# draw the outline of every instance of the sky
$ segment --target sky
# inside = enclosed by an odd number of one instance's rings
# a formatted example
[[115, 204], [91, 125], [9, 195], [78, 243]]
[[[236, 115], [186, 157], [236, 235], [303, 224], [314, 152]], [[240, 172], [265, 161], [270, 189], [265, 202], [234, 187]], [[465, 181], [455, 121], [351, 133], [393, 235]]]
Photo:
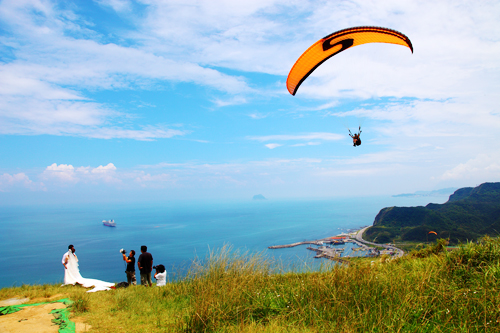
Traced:
[[[374, 1], [240, 0], [181, 1], [145, 0], [1, 0], [0, 5], [0, 204], [21, 204], [192, 199], [247, 200], [260, 193], [269, 199], [388, 195], [500, 181], [500, 1], [417, 1], [395, 0]], [[293, 97], [286, 89], [286, 76], [299, 56], [314, 42], [336, 31], [355, 26], [380, 26], [397, 30], [409, 37], [415, 50], [392, 44], [365, 44], [340, 53], [316, 69]], [[347, 129], [355, 130], [362, 124], [362, 146], [353, 147]]]

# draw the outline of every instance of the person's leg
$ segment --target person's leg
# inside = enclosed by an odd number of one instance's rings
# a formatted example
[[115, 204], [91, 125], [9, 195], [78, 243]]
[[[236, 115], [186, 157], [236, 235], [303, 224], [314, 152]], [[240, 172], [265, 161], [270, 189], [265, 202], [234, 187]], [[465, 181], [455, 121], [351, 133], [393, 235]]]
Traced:
[[148, 273], [148, 278], [149, 286], [151, 287], [152, 286], [152, 282], [151, 273]]
[[127, 281], [130, 286], [131, 283], [131, 279], [132, 281], [131, 277], [131, 273], [133, 272], [126, 271], [127, 279]]
[[137, 284], [136, 279], [135, 271], [132, 271], [131, 273], [131, 277], [132, 283], [134, 286]]

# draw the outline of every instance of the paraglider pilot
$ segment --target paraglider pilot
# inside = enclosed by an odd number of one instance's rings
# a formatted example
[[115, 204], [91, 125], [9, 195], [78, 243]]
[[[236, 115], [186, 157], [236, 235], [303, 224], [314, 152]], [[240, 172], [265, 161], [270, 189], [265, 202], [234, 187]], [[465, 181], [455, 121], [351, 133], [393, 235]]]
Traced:
[[349, 129], [349, 135], [353, 140], [353, 145], [354, 147], [362, 145], [361, 144], [361, 142], [360, 135], [362, 131], [361, 130], [359, 126], [359, 131], [358, 133], [353, 135]]

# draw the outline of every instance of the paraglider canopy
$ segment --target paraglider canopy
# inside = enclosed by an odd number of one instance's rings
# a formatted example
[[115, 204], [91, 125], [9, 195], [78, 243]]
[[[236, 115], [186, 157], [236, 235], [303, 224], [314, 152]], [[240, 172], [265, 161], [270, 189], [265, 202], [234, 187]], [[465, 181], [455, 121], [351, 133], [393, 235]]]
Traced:
[[437, 233], [435, 231], [431, 231], [427, 234], [435, 234], [437, 237]]
[[364, 26], [345, 29], [335, 32], [321, 39], [308, 48], [298, 59], [292, 68], [288, 76], [286, 86], [291, 95], [295, 95], [299, 87], [306, 78], [319, 66], [325, 61], [331, 57], [351, 47], [368, 43], [386, 43], [397, 44], [409, 47], [413, 54], [413, 48], [411, 42], [407, 36], [397, 31], [388, 28]]

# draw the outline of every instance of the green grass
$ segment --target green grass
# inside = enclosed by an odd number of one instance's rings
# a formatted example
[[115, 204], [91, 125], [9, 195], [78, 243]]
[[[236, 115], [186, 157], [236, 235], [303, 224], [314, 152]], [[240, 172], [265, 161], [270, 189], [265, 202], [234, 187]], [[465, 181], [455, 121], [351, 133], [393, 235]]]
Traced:
[[415, 251], [401, 259], [391, 260], [387, 257], [355, 260], [349, 267], [326, 267], [320, 272], [296, 272], [280, 273], [280, 267], [258, 255], [241, 254], [225, 247], [202, 262], [197, 260], [186, 278], [161, 288], [131, 287], [114, 291], [87, 294], [83, 288], [70, 286], [62, 287], [50, 285], [5, 288], [0, 290], [0, 299], [18, 296], [34, 298], [63, 294], [75, 301], [73, 315], [83, 317], [95, 332], [346, 332], [496, 332], [500, 326], [500, 239], [485, 238], [479, 243], [468, 243], [453, 252], [442, 251], [442, 243]]

